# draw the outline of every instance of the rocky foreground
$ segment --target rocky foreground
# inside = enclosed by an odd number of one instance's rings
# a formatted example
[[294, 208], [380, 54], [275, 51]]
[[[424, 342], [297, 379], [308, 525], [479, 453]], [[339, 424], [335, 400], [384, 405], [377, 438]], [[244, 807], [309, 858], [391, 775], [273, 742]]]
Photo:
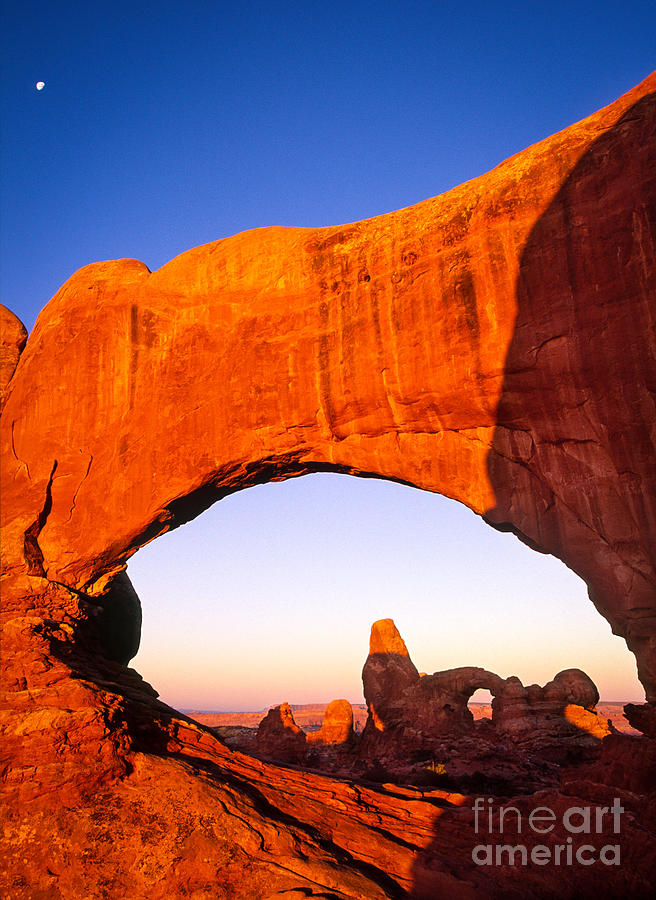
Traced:
[[[20, 900], [60, 898], [399, 898], [651, 897], [656, 877], [656, 481], [656, 329], [656, 74], [612, 104], [447, 194], [372, 220], [323, 229], [264, 228], [188, 251], [153, 274], [136, 259], [97, 263], [75, 273], [42, 312], [30, 336], [6, 309], [1, 309], [2, 679], [0, 766], [3, 810], [0, 896]], [[638, 736], [603, 732], [590, 679], [570, 669], [543, 686], [529, 686], [476, 669], [420, 676], [397, 635], [377, 634], [365, 669], [369, 718], [359, 741], [350, 736], [345, 706], [337, 707], [321, 739], [308, 741], [286, 708], [271, 717], [260, 741], [260, 757], [282, 729], [292, 731], [295, 758], [280, 764], [229, 748], [211, 729], [166, 706], [129, 665], [140, 643], [141, 608], [125, 568], [136, 550], [238, 489], [321, 470], [394, 479], [462, 501], [492, 525], [560, 558], [586, 581], [592, 602], [635, 655], [647, 702], [624, 709]], [[347, 732], [366, 769], [346, 775], [310, 768], [303, 759]], [[472, 723], [464, 695], [484, 678], [496, 697], [490, 724]], [[430, 759], [407, 759], [423, 735], [431, 735]], [[180, 598], [184, 615], [194, 615], [191, 598]], [[433, 783], [417, 784], [418, 765]], [[499, 804], [515, 809], [503, 823]]]

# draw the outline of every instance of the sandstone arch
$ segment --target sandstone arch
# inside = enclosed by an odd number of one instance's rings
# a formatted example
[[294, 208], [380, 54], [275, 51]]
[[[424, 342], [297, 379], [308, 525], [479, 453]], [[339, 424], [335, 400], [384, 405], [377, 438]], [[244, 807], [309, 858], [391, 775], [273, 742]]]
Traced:
[[654, 77], [599, 113], [512, 158], [481, 178], [413, 207], [353, 225], [321, 229], [267, 228], [193, 249], [153, 273], [135, 260], [98, 263], [76, 272], [41, 313], [8, 390], [3, 420], [4, 571], [49, 579], [93, 596], [101, 596], [134, 550], [227, 494], [251, 484], [325, 469], [396, 479], [458, 499], [498, 528], [512, 530], [537, 549], [557, 555], [586, 580], [594, 603], [637, 655], [640, 675], [650, 698], [655, 699], [654, 452], [654, 214], [656, 191], [653, 170]]
[[409, 656], [407, 648], [392, 619], [374, 621], [371, 629], [370, 650], [362, 672], [364, 694], [368, 710], [367, 722], [362, 736], [364, 753], [374, 758], [379, 752], [390, 758], [406, 759], [415, 752], [443, 746], [439, 738], [473, 734], [476, 723], [467, 702], [479, 688], [490, 690], [492, 713], [490, 723], [496, 733], [516, 741], [529, 740], [537, 750], [544, 740], [580, 739], [580, 730], [598, 740], [610, 734], [608, 722], [595, 713], [599, 697], [596, 685], [585, 672], [573, 668], [561, 671], [543, 687], [536, 684], [524, 686], [516, 675], [505, 678], [479, 667], [467, 666], [420, 675]]
[[364, 665], [362, 675], [365, 699], [369, 710], [369, 718], [364, 733], [366, 738], [401, 729], [409, 724], [415, 734], [452, 733], [471, 729], [475, 723], [467, 705], [470, 698], [478, 688], [489, 689], [493, 695], [503, 693], [505, 681], [494, 673], [478, 667], [462, 667], [421, 675], [412, 661], [404, 641], [392, 619], [383, 619], [374, 622], [371, 629], [369, 653]]
[[[396, 479], [461, 500], [499, 529], [510, 529], [537, 549], [557, 555], [586, 579], [593, 601], [635, 652], [648, 699], [656, 700], [654, 372], [655, 186], [653, 163], [656, 75], [615, 103], [443, 196], [376, 219], [335, 228], [258, 230], [191, 250], [152, 274], [137, 260], [98, 263], [78, 271], [44, 309], [10, 378], [24, 337], [10, 314], [11, 337], [3, 348], [2, 479], [2, 667], [7, 696], [1, 748], [7, 801], [5, 893], [26, 897], [35, 870], [46, 887], [71, 897], [113, 891], [159, 898], [221, 887], [237, 896], [324, 888], [338, 896], [392, 897], [418, 886], [427, 895], [490, 887], [471, 866], [472, 826], [457, 797], [444, 795], [436, 826], [435, 804], [278, 769], [230, 751], [204, 729], [156, 701], [154, 692], [123, 664], [134, 649], [140, 614], [123, 567], [134, 550], [229, 493], [258, 482], [329, 470]], [[653, 838], [647, 829], [653, 741], [608, 743], [608, 755], [637, 765], [638, 790], [648, 799], [620, 838], [634, 848], [632, 882], [637, 892], [646, 883]], [[586, 896], [590, 871], [571, 872], [572, 890]], [[653, 705], [634, 711], [646, 730], [653, 729]], [[155, 822], [161, 839], [157, 846], [141, 843]], [[637, 790], [628, 774], [617, 789]], [[178, 844], [193, 832], [196, 845]]]

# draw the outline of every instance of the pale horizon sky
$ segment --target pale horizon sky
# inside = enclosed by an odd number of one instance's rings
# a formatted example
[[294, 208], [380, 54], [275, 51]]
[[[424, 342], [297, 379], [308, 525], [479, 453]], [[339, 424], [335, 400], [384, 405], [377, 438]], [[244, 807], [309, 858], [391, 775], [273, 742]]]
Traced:
[[[607, 105], [645, 78], [653, 68], [656, 7], [648, 2], [443, 3], [426, 0], [380, 3], [337, 0], [330, 5], [293, 2], [151, 2], [74, 4], [37, 0], [29, 4], [3, 3], [0, 275], [4, 302], [31, 329], [39, 311], [76, 269], [100, 259], [137, 258], [154, 270], [186, 249], [251, 228], [268, 225], [336, 226], [411, 205], [484, 173], [515, 153]], [[371, 623], [378, 618], [393, 617], [419, 670], [428, 671], [473, 664], [542, 685], [563, 667], [581, 667], [594, 679], [604, 699], [643, 700], [633, 657], [588, 600], [584, 584], [558, 561], [530, 551], [511, 535], [498, 534], [457, 503], [399, 485], [330, 474], [254, 488], [228, 498], [188, 525], [155, 541], [130, 560], [128, 571], [144, 604], [143, 643], [133, 664], [173, 706], [215, 709], [262, 709], [279, 702], [320, 702], [343, 696], [358, 703]]]

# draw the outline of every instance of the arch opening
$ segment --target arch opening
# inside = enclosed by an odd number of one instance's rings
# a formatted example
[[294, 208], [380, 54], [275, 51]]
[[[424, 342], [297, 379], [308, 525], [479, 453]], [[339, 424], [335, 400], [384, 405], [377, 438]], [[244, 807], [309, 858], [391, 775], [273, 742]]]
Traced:
[[408, 642], [420, 672], [468, 665], [484, 667], [505, 677], [518, 674], [524, 683], [547, 683], [557, 671], [575, 666], [589, 672], [599, 686], [602, 700], [640, 700], [641, 690], [629, 654], [588, 603], [583, 582], [556, 559], [535, 553], [513, 538], [490, 529], [466, 508], [443, 497], [384, 481], [323, 474], [262, 486], [235, 494], [205, 512], [198, 520], [154, 541], [131, 559], [128, 571], [144, 607], [143, 645], [133, 664], [174, 707], [199, 710], [261, 710], [278, 703], [326, 703], [338, 696], [363, 703], [360, 675], [371, 622], [388, 615], [394, 618]]

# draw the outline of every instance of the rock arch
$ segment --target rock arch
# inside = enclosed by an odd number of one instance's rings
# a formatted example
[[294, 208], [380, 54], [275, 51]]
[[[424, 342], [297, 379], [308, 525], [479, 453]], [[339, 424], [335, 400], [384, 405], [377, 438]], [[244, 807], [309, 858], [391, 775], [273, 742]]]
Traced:
[[364, 694], [368, 710], [368, 718], [363, 734], [364, 751], [371, 756], [381, 752], [393, 757], [428, 748], [442, 737], [456, 738], [474, 732], [474, 717], [467, 704], [471, 697], [481, 687], [492, 694], [492, 715], [490, 723], [499, 736], [504, 735], [514, 740], [529, 740], [537, 744], [545, 738], [579, 737], [577, 727], [599, 740], [610, 733], [607, 721], [595, 714], [599, 696], [596, 686], [587, 674], [579, 669], [562, 670], [544, 687], [534, 684], [525, 687], [516, 675], [505, 678], [479, 667], [465, 666], [422, 675], [418, 672], [392, 619], [374, 621], [371, 629], [370, 650], [362, 672]]
[[470, 697], [480, 688], [489, 689], [493, 695], [502, 694], [506, 681], [494, 673], [478, 667], [462, 667], [436, 672], [430, 675], [420, 674], [411, 659], [405, 643], [391, 618], [375, 621], [371, 629], [369, 653], [362, 672], [364, 694], [369, 713], [365, 737], [399, 729], [409, 725], [417, 734], [452, 733], [472, 729], [474, 720], [467, 706]]
[[266, 228], [190, 250], [153, 273], [136, 260], [96, 263], [77, 272], [42, 311], [10, 384], [3, 419], [4, 571], [60, 582], [90, 596], [102, 596], [135, 549], [233, 491], [255, 483], [329, 470], [395, 479], [460, 500], [500, 529], [512, 530], [536, 549], [557, 555], [586, 580], [592, 600], [634, 652], [649, 698], [656, 698], [653, 422], [656, 418], [653, 310], [656, 189], [653, 170], [654, 76], [613, 105], [509, 160], [481, 178], [411, 208], [335, 229]]
[[[30, 883], [35, 870], [65, 896], [91, 895], [111, 884], [117, 892], [169, 897], [217, 883], [240, 897], [321, 886], [348, 896], [391, 897], [417, 886], [431, 894], [490, 887], [475, 870], [462, 837], [472, 826], [452, 796], [437, 825], [433, 803], [412, 799], [412, 830], [403, 798], [279, 770], [230, 751], [204, 729], [155, 700], [156, 694], [125, 666], [138, 638], [139, 609], [123, 569], [136, 549], [232, 492], [256, 483], [325, 470], [394, 479], [462, 501], [496, 527], [512, 531], [536, 549], [557, 555], [586, 580], [593, 602], [635, 653], [648, 700], [656, 701], [656, 506], [654, 297], [656, 293], [656, 176], [653, 165], [656, 74], [614, 104], [440, 197], [369, 221], [322, 229], [266, 228], [193, 249], [152, 273], [135, 259], [98, 263], [78, 271], [43, 310], [23, 352], [24, 333], [12, 315], [3, 312], [2, 384], [2, 667], [8, 700], [3, 722], [9, 848], [5, 892]], [[608, 755], [640, 757], [639, 777], [649, 770], [653, 741], [609, 743]], [[86, 853], [98, 834], [101, 822], [120, 821], [123, 840], [105, 840], [97, 860]], [[155, 851], [139, 842], [155, 821], [162, 839]], [[653, 730], [653, 704], [634, 711], [645, 731]], [[650, 839], [630, 827], [621, 837], [642, 849]], [[571, 873], [572, 890], [585, 893], [589, 871]], [[176, 835], [192, 834], [199, 843], [180, 856]], [[164, 874], [155, 894], [147, 865]], [[75, 807], [76, 832], [71, 834], [69, 807]], [[374, 828], [363, 809], [377, 809]], [[83, 871], [69, 862], [90, 858]]]

